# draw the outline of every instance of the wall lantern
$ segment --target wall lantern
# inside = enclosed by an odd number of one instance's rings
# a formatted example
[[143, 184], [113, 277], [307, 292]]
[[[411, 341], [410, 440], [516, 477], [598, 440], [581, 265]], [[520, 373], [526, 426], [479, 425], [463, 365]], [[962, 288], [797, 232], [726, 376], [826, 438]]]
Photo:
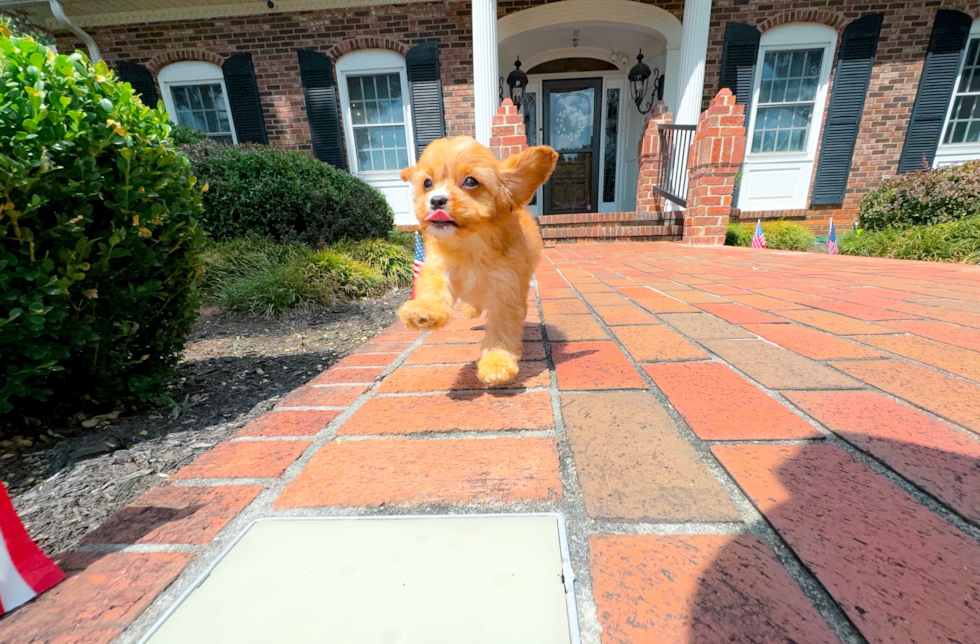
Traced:
[[519, 112], [524, 104], [524, 94], [528, 81], [526, 73], [521, 70], [521, 62], [518, 57], [515, 63], [515, 68], [508, 76], [506, 82], [509, 88], [510, 97]]
[[[637, 62], [628, 73], [631, 97], [635, 103], [638, 110], [642, 115], [650, 112], [655, 102], [663, 100], [664, 82], [664, 77], [657, 68], [652, 69], [642, 61], [644, 57], [641, 50], [637, 57]], [[652, 91], [649, 101], [644, 108], [643, 103], [651, 76], [654, 78]]]

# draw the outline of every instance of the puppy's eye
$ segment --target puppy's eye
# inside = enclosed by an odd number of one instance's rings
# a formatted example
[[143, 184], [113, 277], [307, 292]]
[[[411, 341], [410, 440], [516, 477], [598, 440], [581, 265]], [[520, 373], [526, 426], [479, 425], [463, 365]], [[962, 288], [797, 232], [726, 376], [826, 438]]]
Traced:
[[467, 188], [474, 188], [479, 186], [478, 181], [472, 177], [467, 177], [463, 182], [463, 186]]
[[423, 184], [423, 187], [427, 190], [431, 188], [432, 188], [433, 184], [432, 180], [430, 179], [426, 179]]

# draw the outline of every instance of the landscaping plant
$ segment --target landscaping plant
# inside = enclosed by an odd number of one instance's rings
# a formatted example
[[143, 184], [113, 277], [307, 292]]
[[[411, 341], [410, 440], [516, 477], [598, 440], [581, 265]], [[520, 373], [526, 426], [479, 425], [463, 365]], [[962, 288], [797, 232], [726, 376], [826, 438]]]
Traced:
[[[807, 251], [816, 241], [815, 237], [811, 231], [802, 225], [786, 221], [763, 222], [762, 227], [766, 238], [767, 248], [781, 250]], [[756, 223], [744, 222], [742, 223], [730, 223], [727, 227], [725, 245], [750, 247]]]
[[272, 238], [278, 241], [304, 243], [311, 246], [323, 243], [330, 244], [344, 239], [357, 240], [386, 236], [393, 226], [393, 214], [384, 196], [372, 187], [348, 173], [296, 152], [288, 152], [269, 146], [250, 144], [229, 147], [209, 140], [185, 146], [199, 180], [208, 184], [210, 189], [204, 196], [204, 226], [215, 239], [226, 240], [249, 234]]
[[197, 220], [201, 212], [201, 184], [197, 184], [188, 161], [169, 140], [171, 128], [163, 114], [140, 103], [128, 83], [118, 82], [103, 61], [91, 66], [82, 53], [56, 54], [32, 39], [0, 35], [0, 351], [0, 413], [15, 411], [26, 416], [78, 410], [87, 405], [136, 404], [157, 399], [173, 369], [198, 310], [201, 269], [199, 247], [204, 237]]
[[882, 183], [880, 187], [866, 196], [860, 205], [859, 220], [862, 228], [873, 231], [898, 225], [915, 226], [945, 223], [980, 215], [980, 161], [972, 161], [961, 165], [921, 171], [899, 175]]
[[980, 263], [980, 216], [940, 224], [904, 227], [896, 226], [877, 231], [849, 232], [839, 238], [840, 253], [845, 254], [929, 261], [961, 262], [975, 264]]

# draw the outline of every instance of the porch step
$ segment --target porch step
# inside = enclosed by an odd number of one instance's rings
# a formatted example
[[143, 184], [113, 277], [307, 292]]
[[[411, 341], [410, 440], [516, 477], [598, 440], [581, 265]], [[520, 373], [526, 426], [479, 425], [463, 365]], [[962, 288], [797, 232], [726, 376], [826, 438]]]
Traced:
[[660, 213], [640, 214], [633, 212], [620, 212], [616, 213], [584, 213], [540, 216], [537, 220], [543, 237], [546, 241], [561, 242], [592, 241], [670, 241], [679, 240], [682, 235], [682, 220], [661, 218]]

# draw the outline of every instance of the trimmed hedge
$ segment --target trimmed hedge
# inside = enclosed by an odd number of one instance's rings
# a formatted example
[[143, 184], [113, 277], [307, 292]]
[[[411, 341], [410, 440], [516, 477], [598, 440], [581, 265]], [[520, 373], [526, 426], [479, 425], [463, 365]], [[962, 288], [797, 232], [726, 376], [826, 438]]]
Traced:
[[380, 192], [350, 174], [296, 152], [286, 152], [270, 146], [257, 145], [225, 146], [208, 140], [185, 146], [199, 180], [210, 185], [204, 197], [203, 225], [215, 239], [224, 240], [249, 234], [266, 236], [282, 242], [297, 242], [309, 245], [329, 244], [345, 239], [357, 240], [386, 236], [393, 226], [393, 212]]
[[[812, 232], [803, 226], [792, 222], [784, 221], [774, 221], [761, 224], [766, 238], [767, 248], [781, 250], [807, 251], [812, 247], [816, 239]], [[751, 247], [751, 241], [757, 224], [745, 222], [743, 223], [730, 223], [726, 232], [725, 245]]]
[[971, 217], [956, 221], [928, 226], [893, 227], [878, 231], [863, 231], [859, 236], [854, 230], [842, 235], [839, 240], [839, 247], [842, 254], [929, 261], [957, 262], [975, 264], [980, 263], [980, 217]]
[[904, 174], [886, 181], [876, 190], [868, 194], [862, 202], [859, 214], [860, 226], [867, 230], [882, 230], [891, 226], [915, 226], [945, 223], [971, 217], [980, 216], [980, 161], [973, 161], [962, 165]]
[[83, 54], [57, 55], [31, 39], [0, 35], [0, 266], [0, 413], [15, 411], [26, 416], [78, 411], [87, 404], [110, 405], [148, 402], [159, 396], [173, 369], [198, 310], [202, 231], [196, 219], [201, 211], [200, 191], [186, 157], [179, 153], [168, 138], [171, 128], [163, 114], [140, 103], [128, 83], [117, 82], [104, 62], [91, 66]]

